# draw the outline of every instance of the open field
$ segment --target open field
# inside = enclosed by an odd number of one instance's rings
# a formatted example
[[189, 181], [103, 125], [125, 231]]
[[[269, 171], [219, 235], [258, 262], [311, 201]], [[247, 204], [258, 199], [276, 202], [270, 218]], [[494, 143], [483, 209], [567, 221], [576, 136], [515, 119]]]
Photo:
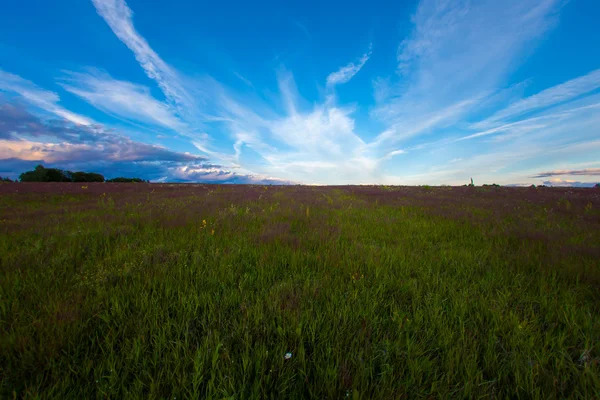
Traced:
[[600, 189], [469, 187], [381, 187], [368, 186], [302, 187], [141, 184], [17, 184], [0, 184], [0, 398], [236, 398], [500, 398], [600, 398]]

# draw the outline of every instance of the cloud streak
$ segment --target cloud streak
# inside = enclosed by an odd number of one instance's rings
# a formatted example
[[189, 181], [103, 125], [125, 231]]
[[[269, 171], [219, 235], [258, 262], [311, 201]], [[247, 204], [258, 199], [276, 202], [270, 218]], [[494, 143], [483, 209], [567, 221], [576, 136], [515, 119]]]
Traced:
[[502, 110], [496, 113], [479, 125], [484, 126], [494, 122], [506, 120], [524, 115], [525, 114], [554, 106], [577, 98], [600, 88], [600, 68], [585, 75], [557, 85], [514, 103]]
[[178, 75], [168, 64], [164, 62], [154, 50], [150, 47], [148, 43], [136, 30], [133, 23], [133, 13], [124, 0], [92, 0], [97, 12], [106, 22], [120, 41], [124, 43], [133, 53], [148, 77], [156, 82], [168, 99], [178, 107], [190, 107], [194, 103], [184, 88]]
[[556, 176], [570, 175], [571, 176], [600, 176], [600, 168], [586, 168], [588, 169], [574, 170], [555, 170], [553, 171], [541, 172], [531, 178], [544, 178]]
[[375, 140], [379, 145], [412, 138], [430, 133], [435, 129], [443, 129], [478, 111], [479, 105], [497, 90], [523, 53], [527, 46], [532, 44], [553, 25], [559, 4], [558, 0], [509, 0], [501, 3], [490, 0], [473, 2], [465, 0], [451, 1], [421, 0], [412, 18], [413, 26], [412, 32], [398, 46], [398, 77], [381, 78], [376, 80], [375, 91], [376, 105], [371, 114], [392, 127]]
[[103, 111], [129, 120], [157, 125], [177, 131], [183, 131], [187, 129], [187, 125], [174, 115], [169, 107], [151, 96], [149, 88], [129, 82], [116, 80], [106, 73], [95, 69], [90, 69], [87, 73], [69, 72], [60, 81], [60, 85], [66, 90], [80, 97], [94, 106]]
[[349, 82], [363, 67], [369, 59], [371, 55], [371, 51], [369, 48], [369, 51], [363, 55], [360, 59], [345, 66], [341, 68], [337, 71], [332, 73], [327, 77], [326, 82], [329, 87]]
[[30, 103], [48, 112], [52, 113], [68, 120], [76, 124], [85, 125], [90, 125], [94, 122], [86, 117], [77, 114], [65, 109], [57, 104], [60, 100], [59, 96], [56, 93], [42, 89], [33, 83], [18, 76], [4, 71], [0, 69], [0, 90], [15, 93], [21, 96]]

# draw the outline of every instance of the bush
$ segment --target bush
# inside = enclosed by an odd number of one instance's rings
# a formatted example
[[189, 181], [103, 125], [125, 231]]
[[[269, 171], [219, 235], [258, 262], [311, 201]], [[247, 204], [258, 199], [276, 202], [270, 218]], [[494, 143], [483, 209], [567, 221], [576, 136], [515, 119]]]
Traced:
[[0, 177], [0, 182], [6, 182], [10, 183], [14, 182], [13, 180], [7, 177]]

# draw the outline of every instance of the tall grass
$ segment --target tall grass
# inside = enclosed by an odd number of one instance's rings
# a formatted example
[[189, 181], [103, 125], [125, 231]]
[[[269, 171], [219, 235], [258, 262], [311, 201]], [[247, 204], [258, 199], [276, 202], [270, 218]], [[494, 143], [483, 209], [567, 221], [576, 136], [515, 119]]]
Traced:
[[598, 291], [591, 276], [599, 267], [597, 258], [580, 254], [555, 256], [542, 241], [503, 234], [489, 235], [490, 226], [467, 218], [447, 218], [418, 205], [385, 204], [386, 190], [376, 199], [340, 189], [303, 189], [307, 194], [299, 197], [293, 188], [253, 188], [254, 195], [238, 195], [239, 187], [176, 194], [143, 192], [125, 197], [119, 194], [4, 195], [1, 199], [0, 258], [0, 397], [7, 398], [318, 398], [533, 398], [600, 398]]

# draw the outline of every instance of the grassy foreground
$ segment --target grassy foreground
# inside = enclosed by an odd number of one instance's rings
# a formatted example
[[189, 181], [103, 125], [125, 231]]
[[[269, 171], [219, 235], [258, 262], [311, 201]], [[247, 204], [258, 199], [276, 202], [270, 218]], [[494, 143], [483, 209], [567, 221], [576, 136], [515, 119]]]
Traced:
[[26, 184], [12, 184], [0, 197], [0, 398], [177, 398], [289, 399], [306, 398], [600, 398], [600, 292], [600, 223], [598, 189], [574, 193], [512, 188], [348, 188], [124, 184], [56, 185], [56, 189], [33, 190]]

